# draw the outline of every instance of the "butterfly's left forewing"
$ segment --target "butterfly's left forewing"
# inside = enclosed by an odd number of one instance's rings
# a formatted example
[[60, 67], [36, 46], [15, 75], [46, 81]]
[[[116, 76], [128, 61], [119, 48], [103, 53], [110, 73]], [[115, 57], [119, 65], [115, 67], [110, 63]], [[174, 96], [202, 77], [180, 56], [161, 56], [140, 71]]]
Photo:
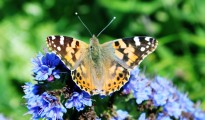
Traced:
[[84, 57], [88, 52], [88, 44], [87, 44], [82, 41], [78, 40], [74, 38], [63, 36], [50, 36], [48, 37], [47, 38], [47, 44], [50, 50], [56, 54], [65, 64], [70, 70], [72, 70], [76, 69]]

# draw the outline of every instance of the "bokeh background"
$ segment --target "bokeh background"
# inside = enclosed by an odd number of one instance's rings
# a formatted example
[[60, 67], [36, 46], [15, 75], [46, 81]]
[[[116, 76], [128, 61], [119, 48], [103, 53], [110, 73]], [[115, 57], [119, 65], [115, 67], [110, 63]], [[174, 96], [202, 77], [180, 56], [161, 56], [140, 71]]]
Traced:
[[141, 70], [145, 72], [148, 76], [159, 75], [170, 79], [180, 91], [182, 91], [188, 94], [189, 98], [195, 102], [200, 101], [202, 110], [205, 110], [205, 24], [205, 0], [116, 0], [66, 0], [1, 0], [0, 3], [0, 114], [12, 119], [30, 119], [29, 115], [23, 116], [23, 114], [27, 112], [24, 99], [21, 97], [24, 95], [21, 86], [26, 82], [32, 82], [31, 70], [32, 68], [31, 59], [40, 51], [44, 51], [46, 44], [45, 40], [48, 35], [64, 35], [74, 37], [84, 41], [89, 42], [90, 35], [77, 18], [74, 13], [78, 12], [81, 17], [93, 34], [98, 34], [115, 15], [117, 18], [99, 37], [101, 43], [123, 37], [137, 36], [138, 35], [152, 36], [158, 39], [159, 45], [156, 51], [144, 60], [140, 66]]

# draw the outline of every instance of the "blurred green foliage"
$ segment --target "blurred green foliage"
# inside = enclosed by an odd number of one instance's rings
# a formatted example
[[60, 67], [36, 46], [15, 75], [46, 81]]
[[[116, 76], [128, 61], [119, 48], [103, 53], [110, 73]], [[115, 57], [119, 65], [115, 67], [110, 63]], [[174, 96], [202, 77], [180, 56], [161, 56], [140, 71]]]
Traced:
[[94, 34], [97, 34], [115, 15], [117, 19], [111, 25], [111, 26], [102, 33], [99, 38], [101, 43], [123, 37], [135, 36], [140, 35], [153, 36], [159, 40], [159, 45], [156, 51], [144, 60], [140, 66], [142, 70], [146, 67], [146, 74], [150, 75], [155, 74], [170, 78], [181, 91], [187, 92], [189, 97], [195, 102], [199, 100], [202, 102], [202, 107], [205, 111], [205, 31], [205, 1], [201, 0], [154, 0], [156, 1], [148, 0], [97, 0], [72, 0], [68, 1], [58, 0], [45, 0], [41, 1], [35, 0], [4, 0], [0, 2], [0, 89], [1, 93], [0, 98], [0, 113], [2, 113], [10, 118], [17, 119], [29, 119], [30, 115], [24, 116], [22, 115], [27, 112], [27, 110], [24, 104], [22, 88], [21, 87], [25, 82], [32, 81], [31, 71], [32, 67], [30, 60], [33, 57], [40, 51], [46, 48], [45, 39], [48, 35], [64, 35], [74, 37], [89, 42], [89, 34], [74, 14], [77, 11], [84, 21]]

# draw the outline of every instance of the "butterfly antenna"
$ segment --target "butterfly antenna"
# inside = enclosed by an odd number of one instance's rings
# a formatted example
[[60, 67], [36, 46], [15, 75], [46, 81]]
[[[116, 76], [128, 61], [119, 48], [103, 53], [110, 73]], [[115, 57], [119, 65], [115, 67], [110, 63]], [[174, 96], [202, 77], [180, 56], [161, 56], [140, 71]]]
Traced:
[[75, 13], [76, 15], [85, 28], [87, 29], [91, 36], [92, 36], [92, 33], [91, 32], [85, 24], [80, 17], [76, 11]]
[[110, 25], [116, 18], [117, 17], [113, 17], [111, 21], [98, 33], [97, 37]]

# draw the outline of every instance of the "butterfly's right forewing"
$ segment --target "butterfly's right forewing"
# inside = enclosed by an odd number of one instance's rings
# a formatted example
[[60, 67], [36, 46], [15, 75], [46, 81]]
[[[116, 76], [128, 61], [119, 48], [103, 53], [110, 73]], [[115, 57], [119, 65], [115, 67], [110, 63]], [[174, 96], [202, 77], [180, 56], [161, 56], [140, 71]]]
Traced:
[[149, 54], [153, 52], [156, 48], [158, 43], [157, 40], [151, 37], [137, 36], [135, 37], [125, 38], [119, 39], [112, 41], [106, 45], [106, 44], [103, 46], [107, 46], [110, 44], [113, 46], [110, 48], [114, 49], [114, 56], [116, 56], [115, 60], [126, 68], [131, 69], [132, 69], [136, 66], [139, 65], [142, 60]]
[[47, 37], [47, 44], [50, 50], [56, 54], [65, 64], [70, 70], [72, 70], [76, 69], [84, 57], [87, 53], [88, 44], [85, 43], [81, 41], [74, 38], [63, 36], [51, 36]]

